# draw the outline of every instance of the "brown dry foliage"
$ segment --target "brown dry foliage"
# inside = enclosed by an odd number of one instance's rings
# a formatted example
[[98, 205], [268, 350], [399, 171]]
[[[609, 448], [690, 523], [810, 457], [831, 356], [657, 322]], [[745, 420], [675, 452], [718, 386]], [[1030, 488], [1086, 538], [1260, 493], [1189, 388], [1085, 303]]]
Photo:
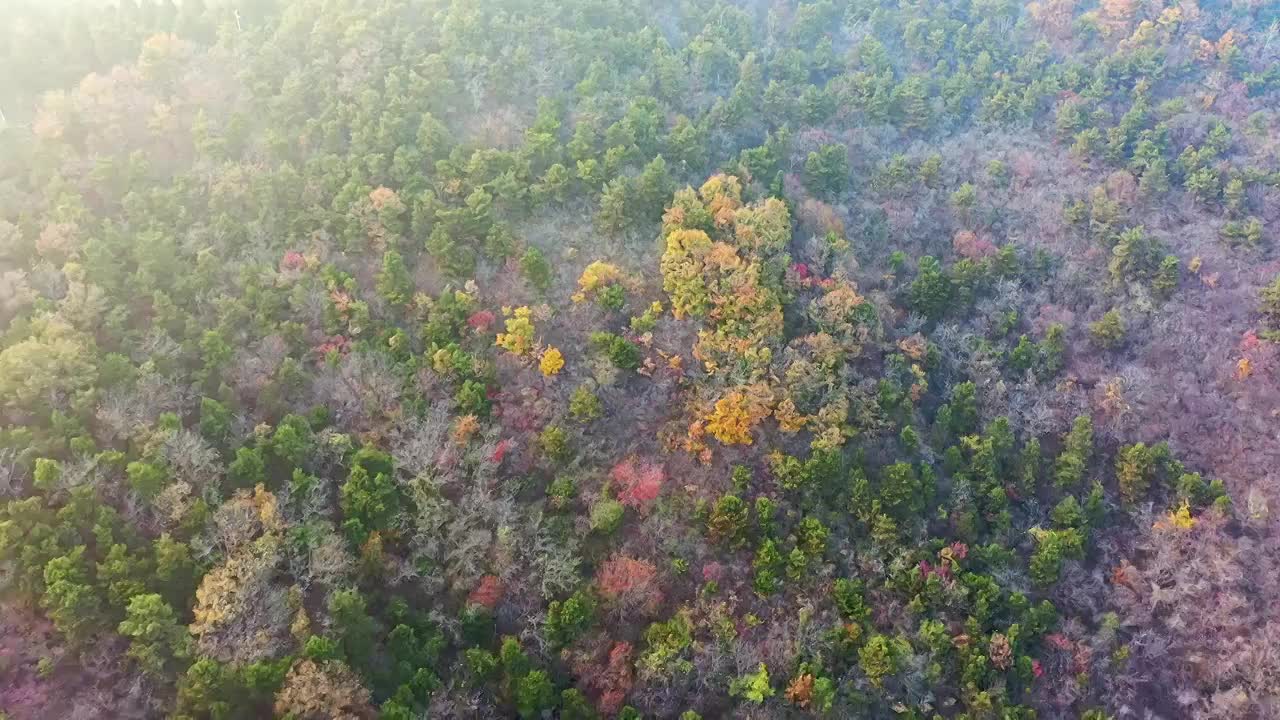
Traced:
[[370, 693], [353, 671], [343, 663], [331, 660], [319, 664], [309, 659], [298, 662], [291, 668], [283, 686], [276, 695], [274, 710], [278, 716], [290, 715], [301, 720], [361, 720], [375, 717], [376, 713], [370, 703]]
[[1275, 717], [1280, 710], [1280, 690], [1273, 679], [1280, 675], [1280, 611], [1272, 600], [1280, 590], [1280, 561], [1249, 535], [1234, 535], [1229, 519], [1210, 513], [1196, 518], [1195, 525], [1189, 529], [1162, 522], [1153, 528], [1141, 549], [1145, 558], [1134, 565], [1123, 565], [1113, 576], [1112, 599], [1120, 607], [1123, 623], [1138, 629], [1130, 643], [1132, 658], [1128, 667], [1141, 675], [1133, 684], [1132, 696], [1115, 698], [1136, 707], [1153, 706], [1161, 698], [1174, 700], [1179, 716], [1206, 720]]

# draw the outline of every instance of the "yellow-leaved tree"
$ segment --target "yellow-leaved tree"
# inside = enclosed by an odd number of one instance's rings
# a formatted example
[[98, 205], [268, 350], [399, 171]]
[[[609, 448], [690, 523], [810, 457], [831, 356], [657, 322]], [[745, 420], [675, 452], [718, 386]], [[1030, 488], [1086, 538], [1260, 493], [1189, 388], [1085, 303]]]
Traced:
[[[704, 320], [692, 353], [707, 373], [710, 386], [716, 386], [713, 408], [708, 413], [706, 398], [692, 403], [697, 417], [691, 424], [684, 446], [707, 461], [710, 452], [704, 439], [707, 434], [726, 445], [752, 444], [752, 430], [774, 410], [776, 392], [770, 387], [772, 365], [783, 344], [783, 285], [790, 262], [791, 220], [787, 206], [776, 198], [744, 205], [740, 180], [723, 174], [710, 177], [697, 192], [687, 188], [676, 193], [663, 219], [664, 252], [661, 262], [664, 284], [676, 319], [697, 318]], [[797, 432], [808, 422], [793, 402], [784, 407], [781, 420], [789, 432]]]
[[204, 575], [196, 594], [194, 620], [189, 627], [201, 653], [229, 662], [251, 662], [277, 654], [288, 643], [291, 614], [287, 600], [287, 588], [276, 582], [278, 568], [283, 559], [283, 521], [278, 512], [276, 496], [260, 485], [251, 493], [245, 489], [223, 504], [213, 518], [217, 538], [227, 553], [226, 561]]
[[540, 370], [544, 376], [550, 377], [558, 374], [565, 365], [565, 361], [562, 353], [558, 348], [550, 347], [543, 352], [539, 365]]
[[619, 282], [622, 278], [622, 271], [615, 265], [599, 261], [594, 261], [586, 267], [580, 275], [578, 283], [579, 289], [572, 297], [573, 302], [581, 302], [593, 297], [608, 286]]
[[516, 356], [524, 356], [530, 353], [534, 346], [534, 338], [535, 328], [532, 322], [530, 307], [522, 306], [513, 311], [509, 308], [504, 308], [502, 313], [506, 316], [505, 323], [506, 332], [497, 334], [495, 344]]
[[678, 318], [702, 316], [707, 310], [710, 299], [703, 276], [704, 260], [713, 247], [710, 237], [701, 230], [687, 230], [681, 229], [668, 234], [666, 242], [666, 249], [662, 257], [660, 266], [664, 277], [664, 290], [670, 295], [673, 314]]
[[749, 445], [753, 443], [752, 430], [769, 414], [772, 397], [768, 388], [763, 384], [757, 384], [728, 392], [715, 403], [713, 411], [705, 418], [705, 431], [723, 444], [728, 445], [742, 444]]

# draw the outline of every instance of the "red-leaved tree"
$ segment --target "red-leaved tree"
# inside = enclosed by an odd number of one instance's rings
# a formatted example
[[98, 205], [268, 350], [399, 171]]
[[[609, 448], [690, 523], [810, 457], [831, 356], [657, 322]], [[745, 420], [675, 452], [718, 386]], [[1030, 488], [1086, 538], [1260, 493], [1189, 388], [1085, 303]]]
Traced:
[[664, 598], [657, 582], [657, 569], [653, 563], [618, 553], [609, 558], [600, 568], [596, 578], [601, 596], [616, 605], [621, 612], [638, 609], [646, 613], [651, 613], [657, 610]]
[[613, 716], [621, 709], [633, 684], [633, 673], [631, 665], [632, 646], [625, 642], [617, 642], [610, 651], [607, 665], [597, 684], [601, 692], [598, 703], [599, 711], [606, 716]]
[[469, 604], [482, 606], [489, 609], [494, 608], [502, 597], [504, 589], [499, 579], [493, 575], [485, 575], [480, 580], [476, 587], [470, 594], [468, 598]]
[[634, 508], [643, 514], [647, 512], [660, 493], [665, 477], [665, 473], [661, 466], [642, 462], [632, 457], [618, 463], [611, 471], [611, 477], [616, 484], [618, 501], [626, 506]]
[[578, 680], [578, 686], [591, 695], [602, 717], [615, 717], [622, 708], [635, 682], [633, 663], [634, 647], [626, 641], [615, 641], [602, 635], [590, 641], [565, 650], [564, 657]]

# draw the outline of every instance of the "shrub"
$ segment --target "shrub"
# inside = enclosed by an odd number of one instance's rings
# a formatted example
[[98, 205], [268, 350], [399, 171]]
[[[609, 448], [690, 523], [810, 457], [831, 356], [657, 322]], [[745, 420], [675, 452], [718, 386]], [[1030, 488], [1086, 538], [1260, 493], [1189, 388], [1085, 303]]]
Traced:
[[603, 409], [602, 403], [595, 393], [586, 385], [582, 385], [574, 390], [569, 403], [569, 411], [572, 418], [577, 422], [586, 423], [601, 417]]
[[1167, 450], [1161, 446], [1148, 446], [1143, 442], [1121, 448], [1116, 459], [1116, 474], [1120, 489], [1121, 497], [1128, 503], [1135, 503], [1146, 495], [1160, 468], [1161, 461], [1167, 458]]
[[118, 625], [119, 634], [132, 639], [127, 655], [137, 661], [144, 672], [154, 677], [164, 677], [168, 667], [172, 662], [186, 658], [190, 652], [190, 636], [184, 626], [179, 623], [175, 611], [158, 594], [139, 594], [129, 600], [125, 620]]
[[752, 565], [755, 572], [753, 586], [756, 593], [762, 596], [767, 596], [777, 591], [782, 584], [777, 574], [783, 569], [784, 561], [773, 539], [766, 538], [757, 551]]
[[1108, 311], [1097, 321], [1089, 324], [1089, 330], [1095, 342], [1103, 348], [1114, 349], [1122, 344], [1125, 336], [1125, 325], [1118, 311], [1113, 309]]
[[623, 337], [604, 331], [596, 331], [590, 337], [591, 345], [599, 352], [603, 354], [617, 367], [624, 370], [635, 370], [640, 367], [643, 355], [639, 346]]
[[1064, 449], [1057, 459], [1054, 472], [1055, 481], [1058, 486], [1065, 488], [1077, 486], [1082, 480], [1093, 448], [1093, 428], [1092, 421], [1087, 415], [1075, 418], [1072, 428], [1064, 439]]
[[554, 600], [549, 604], [543, 628], [548, 638], [554, 645], [561, 646], [569, 644], [588, 629], [594, 623], [595, 607], [595, 599], [586, 591], [580, 590], [563, 601]]
[[1073, 528], [1058, 530], [1045, 530], [1036, 528], [1031, 531], [1036, 547], [1030, 559], [1029, 570], [1032, 580], [1041, 587], [1050, 586], [1058, 580], [1064, 561], [1068, 559], [1079, 559], [1083, 558], [1084, 540], [1080, 530]]
[[835, 581], [833, 589], [833, 595], [837, 608], [844, 617], [855, 622], [864, 620], [870, 615], [870, 610], [866, 604], [864, 597], [864, 584], [859, 580], [840, 578]]
[[708, 518], [707, 524], [708, 534], [713, 541], [726, 543], [733, 547], [740, 547], [745, 543], [749, 516], [749, 507], [737, 495], [727, 494], [718, 499]]
[[552, 425], [544, 429], [539, 436], [539, 445], [543, 453], [553, 461], [562, 461], [568, 458], [570, 451], [568, 434], [564, 429], [558, 426]]
[[540, 717], [554, 706], [556, 697], [554, 686], [546, 672], [542, 670], [533, 670], [519, 679], [516, 687], [515, 700], [518, 713], [523, 718], [535, 718]]
[[871, 636], [858, 652], [859, 666], [872, 684], [878, 687], [883, 685], [884, 679], [899, 672], [904, 658], [910, 651], [904, 640], [890, 638], [879, 633]]
[[1277, 276], [1271, 283], [1263, 288], [1260, 293], [1260, 303], [1259, 310], [1270, 327], [1273, 334], [1280, 330], [1280, 276]]
[[[388, 528], [395, 518], [400, 508], [400, 499], [399, 492], [392, 477], [387, 473], [370, 474], [366, 466], [357, 463], [352, 466], [348, 479], [342, 486], [340, 492], [340, 504], [346, 520], [358, 522], [360, 531], [369, 532]], [[359, 542], [363, 542], [363, 534], [359, 534]]]
[[590, 513], [590, 525], [592, 530], [606, 534], [612, 534], [621, 524], [625, 510], [623, 504], [615, 500], [609, 499], [603, 499], [592, 506]]
[[552, 281], [552, 267], [540, 250], [535, 247], [529, 247], [520, 260], [520, 269], [523, 276], [534, 288], [544, 292], [550, 288]]
[[266, 464], [261, 450], [257, 448], [241, 447], [236, 452], [235, 458], [229, 466], [227, 474], [234, 488], [251, 488], [266, 481]]
[[743, 675], [736, 678], [730, 683], [730, 695], [741, 697], [756, 704], [761, 704], [767, 699], [773, 696], [775, 692], [770, 683], [770, 678], [765, 664], [760, 662], [756, 672]]
[[827, 144], [808, 154], [804, 166], [805, 182], [817, 193], [838, 194], [846, 189], [849, 179], [848, 149], [842, 144]]

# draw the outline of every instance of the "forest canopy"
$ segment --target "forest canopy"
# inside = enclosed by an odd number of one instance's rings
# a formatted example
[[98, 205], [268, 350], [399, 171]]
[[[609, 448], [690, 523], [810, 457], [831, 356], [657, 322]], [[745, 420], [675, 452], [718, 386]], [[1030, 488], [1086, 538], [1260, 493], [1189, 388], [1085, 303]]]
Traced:
[[1265, 0], [661, 0], [121, 0], [76, 4], [14, 0], [0, 35], [0, 511], [0, 718], [593, 718], [1248, 719], [1280, 716], [1280, 535], [1268, 509], [1280, 491], [1280, 261], [1280, 7]]

